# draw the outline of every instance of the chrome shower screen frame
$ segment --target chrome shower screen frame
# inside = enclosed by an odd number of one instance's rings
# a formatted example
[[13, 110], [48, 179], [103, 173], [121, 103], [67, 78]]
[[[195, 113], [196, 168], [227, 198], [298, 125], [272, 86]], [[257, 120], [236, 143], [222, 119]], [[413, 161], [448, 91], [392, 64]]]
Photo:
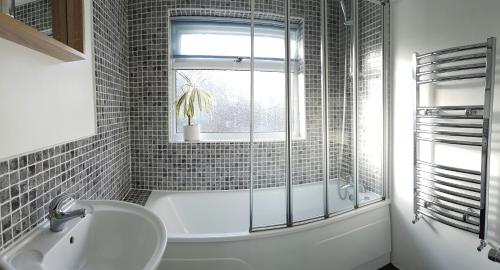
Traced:
[[[255, 181], [253, 172], [255, 168], [253, 164], [254, 128], [254, 108], [253, 103], [255, 90], [254, 74], [255, 68], [254, 62], [255, 54], [254, 42], [255, 0], [251, 0], [251, 68], [250, 85], [251, 89], [250, 99], [252, 104], [250, 108], [250, 170], [249, 207], [250, 214], [249, 231], [254, 232], [285, 228], [309, 223], [329, 218], [335, 216], [388, 199], [389, 192], [390, 150], [389, 146], [390, 138], [390, 125], [391, 121], [389, 113], [390, 98], [389, 93], [389, 70], [390, 51], [389, 40], [389, 29], [390, 5], [389, 0], [364, 0], [378, 4], [383, 7], [382, 38], [382, 69], [383, 121], [382, 194], [380, 199], [360, 204], [358, 200], [358, 185], [359, 179], [356, 164], [358, 160], [354, 157], [353, 171], [355, 176], [355, 204], [352, 210], [330, 213], [329, 206], [328, 186], [330, 155], [328, 150], [329, 144], [329, 122], [327, 110], [329, 106], [328, 97], [329, 84], [328, 79], [329, 70], [328, 63], [328, 45], [327, 36], [328, 32], [327, 5], [333, 3], [338, 4], [336, 0], [320, 0], [321, 8], [320, 16], [321, 44], [320, 48], [321, 56], [321, 93], [322, 101], [321, 118], [322, 141], [323, 147], [322, 152], [323, 180], [323, 216], [294, 222], [292, 207], [293, 186], [292, 181], [292, 140], [291, 123], [292, 119], [291, 106], [290, 61], [290, 40], [289, 36], [290, 22], [290, 0], [284, 0], [285, 40], [285, 69], [286, 111], [285, 167], [286, 211], [286, 221], [282, 224], [266, 226], [255, 226], [254, 213], [254, 187]], [[359, 0], [348, 0], [351, 5], [351, 19], [353, 30], [351, 34], [351, 48], [353, 60], [353, 93], [357, 93], [359, 65], [357, 61], [359, 55], [358, 44], [358, 16], [357, 7]], [[354, 137], [354, 155], [356, 155], [356, 137]], [[356, 120], [354, 120], [353, 130], [357, 129]], [[354, 113], [354, 119], [358, 118], [356, 113]], [[353, 112], [357, 110], [354, 104]], [[353, 94], [355, 100], [357, 94]]]

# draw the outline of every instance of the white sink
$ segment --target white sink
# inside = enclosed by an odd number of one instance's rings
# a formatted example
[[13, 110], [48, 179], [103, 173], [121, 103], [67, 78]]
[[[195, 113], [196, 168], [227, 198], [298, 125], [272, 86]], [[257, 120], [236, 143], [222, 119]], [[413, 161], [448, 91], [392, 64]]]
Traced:
[[63, 232], [51, 232], [48, 227], [48, 222], [38, 227], [23, 239], [5, 251], [0, 257], [0, 269], [13, 270], [40, 270], [44, 269], [57, 270], [103, 270], [123, 270], [156, 269], [166, 248], [167, 240], [166, 228], [160, 218], [144, 207], [129, 203], [117, 201], [77, 201], [67, 208], [72, 209], [84, 208], [88, 211], [86, 217], [74, 219], [66, 223]]

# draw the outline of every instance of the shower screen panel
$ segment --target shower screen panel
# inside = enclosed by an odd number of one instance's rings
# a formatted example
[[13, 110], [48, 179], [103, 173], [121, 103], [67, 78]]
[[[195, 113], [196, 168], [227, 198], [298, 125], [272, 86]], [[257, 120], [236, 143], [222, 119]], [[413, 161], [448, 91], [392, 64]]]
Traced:
[[[287, 225], [287, 170], [288, 158], [287, 135], [287, 90], [285, 68], [286, 47], [285, 36], [285, 0], [274, 1], [270, 2], [265, 0], [253, 0], [252, 5], [252, 25], [253, 29], [252, 48], [252, 80], [251, 100], [260, 102], [252, 102], [251, 115], [251, 203], [251, 219], [250, 230], [256, 230], [283, 227]], [[263, 136], [263, 129], [270, 123], [275, 123], [272, 131], [267, 132], [271, 136]], [[296, 46], [294, 42], [290, 47]], [[264, 108], [274, 108], [269, 110]]]
[[354, 128], [355, 124], [355, 95], [353, 95], [353, 54], [353, 34], [357, 25], [353, 7], [354, 1], [332, 1], [327, 1], [326, 8], [327, 37], [326, 41], [327, 51], [327, 75], [328, 85], [327, 89], [328, 105], [327, 109], [328, 125], [328, 152], [329, 156], [328, 169], [328, 191], [329, 213], [337, 213], [353, 209], [356, 203], [355, 152]]
[[357, 62], [358, 67], [357, 88], [357, 133], [356, 131], [357, 151], [357, 174], [356, 176], [358, 184], [358, 204], [363, 204], [371, 201], [378, 200], [383, 196], [384, 190], [383, 172], [384, 140], [384, 117], [384, 95], [383, 91], [384, 87], [383, 74], [383, 20], [384, 10], [382, 5], [366, 0], [362, 0], [358, 2], [358, 29], [357, 33], [358, 37]]
[[292, 130], [299, 130], [291, 138], [291, 201], [292, 219], [294, 223], [307, 221], [325, 217], [325, 204], [324, 151], [325, 151], [323, 125], [323, 102], [322, 81], [317, 79], [319, 74], [323, 74], [321, 63], [321, 45], [322, 39], [321, 35], [322, 25], [321, 16], [317, 16], [321, 11], [321, 0], [314, 0], [305, 5], [302, 0], [290, 0], [290, 10], [289, 25], [293, 25], [290, 30], [290, 37], [297, 37], [297, 45], [290, 52], [290, 64], [291, 112], [292, 118], [299, 118], [292, 122]]

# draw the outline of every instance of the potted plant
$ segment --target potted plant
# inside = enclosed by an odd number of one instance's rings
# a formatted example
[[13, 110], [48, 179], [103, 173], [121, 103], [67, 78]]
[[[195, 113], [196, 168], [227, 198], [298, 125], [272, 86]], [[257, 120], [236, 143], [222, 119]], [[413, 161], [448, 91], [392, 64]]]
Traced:
[[185, 80], [185, 84], [181, 87], [181, 92], [175, 104], [176, 113], [179, 118], [182, 115], [188, 119], [188, 125], [184, 126], [184, 141], [200, 141], [200, 125], [193, 122], [197, 112], [209, 112], [213, 104], [213, 96], [209, 92], [202, 89], [190, 78], [181, 72], [177, 73]]

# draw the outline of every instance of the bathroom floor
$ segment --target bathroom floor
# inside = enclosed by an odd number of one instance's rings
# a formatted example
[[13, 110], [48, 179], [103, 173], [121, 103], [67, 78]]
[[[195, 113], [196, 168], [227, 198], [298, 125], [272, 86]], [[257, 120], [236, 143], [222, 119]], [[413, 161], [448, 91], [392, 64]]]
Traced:
[[398, 270], [400, 269], [396, 267], [391, 263], [388, 264], [378, 270]]

